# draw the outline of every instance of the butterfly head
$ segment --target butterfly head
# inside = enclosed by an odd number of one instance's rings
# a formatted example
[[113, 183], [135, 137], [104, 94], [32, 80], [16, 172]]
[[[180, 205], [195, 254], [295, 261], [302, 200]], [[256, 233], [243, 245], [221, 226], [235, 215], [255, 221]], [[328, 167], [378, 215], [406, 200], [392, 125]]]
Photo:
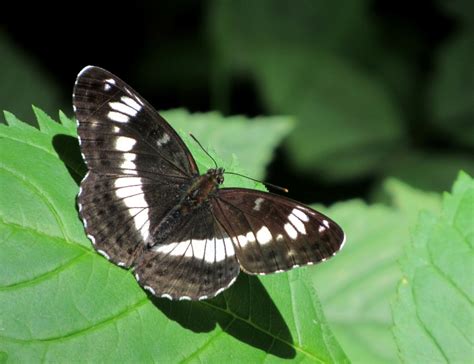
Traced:
[[223, 184], [224, 180], [224, 172], [225, 172], [224, 168], [212, 168], [207, 171], [207, 175], [212, 178], [217, 185], [219, 185]]

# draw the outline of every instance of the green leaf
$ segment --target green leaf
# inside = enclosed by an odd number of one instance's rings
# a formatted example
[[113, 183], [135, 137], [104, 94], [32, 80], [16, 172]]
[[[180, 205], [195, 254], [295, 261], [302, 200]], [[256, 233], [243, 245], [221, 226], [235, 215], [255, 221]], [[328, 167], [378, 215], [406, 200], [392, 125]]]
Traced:
[[418, 191], [394, 179], [385, 182], [385, 188], [392, 199], [391, 206], [378, 204], [369, 205], [357, 200], [338, 204], [327, 210], [328, 215], [335, 219], [344, 228], [347, 238], [346, 245], [336, 258], [320, 265], [313, 273], [313, 282], [318, 292], [329, 323], [352, 363], [397, 363], [396, 347], [391, 331], [392, 321], [390, 307], [401, 274], [397, 260], [401, 257], [403, 246], [409, 239], [409, 228], [422, 208], [439, 209], [439, 196]]
[[210, 18], [213, 40], [216, 44], [218, 66], [216, 68], [217, 78], [230, 78], [234, 75], [250, 74], [255, 81], [265, 105], [273, 113], [295, 115], [297, 122], [294, 131], [288, 139], [287, 145], [294, 166], [299, 169], [331, 179], [349, 178], [365, 174], [381, 165], [388, 154], [400, 141], [403, 133], [399, 115], [384, 84], [365, 70], [343, 50], [343, 45], [360, 55], [360, 49], [372, 43], [372, 35], [366, 34], [367, 2], [346, 1], [344, 8], [336, 5], [328, 6], [327, 2], [315, 1], [302, 6], [288, 8], [285, 1], [260, 1], [249, 6], [245, 1], [214, 1]]
[[401, 263], [404, 276], [399, 285], [397, 299], [393, 305], [394, 333], [401, 359], [405, 362], [430, 363], [437, 362], [471, 362], [474, 350], [472, 338], [474, 337], [474, 217], [474, 180], [465, 173], [461, 173], [454, 186], [452, 194], [444, 194], [442, 213], [438, 215], [427, 213], [420, 216], [416, 229], [412, 237], [412, 244], [406, 248], [406, 255]]
[[[84, 172], [74, 163], [80, 158], [73, 122], [61, 115], [62, 124], [55, 123], [45, 114], [36, 108], [40, 130], [26, 125], [11, 114], [5, 114], [9, 125], [0, 125], [0, 237], [0, 360], [16, 362], [67, 362], [73, 360], [89, 362], [176, 362], [180, 361], [221, 362], [225, 361], [260, 362], [275, 362], [285, 358], [309, 362], [343, 362], [347, 359], [329, 329], [310, 279], [308, 268], [287, 273], [258, 278], [242, 274], [233, 286], [215, 299], [201, 302], [174, 302], [150, 297], [139, 286], [131, 273], [109, 262], [95, 252], [85, 235], [76, 210], [75, 198], [78, 191], [77, 180]], [[241, 119], [234, 131], [245, 137], [250, 122]], [[225, 146], [225, 138], [235, 138], [234, 134], [221, 133], [217, 139]], [[272, 154], [257, 145], [251, 147], [264, 155]], [[272, 134], [272, 122], [267, 122], [266, 132]], [[204, 120], [200, 126], [203, 134], [206, 130]], [[215, 128], [212, 121], [207, 128]], [[264, 166], [254, 166], [262, 171]], [[189, 144], [193, 152], [196, 146]]]

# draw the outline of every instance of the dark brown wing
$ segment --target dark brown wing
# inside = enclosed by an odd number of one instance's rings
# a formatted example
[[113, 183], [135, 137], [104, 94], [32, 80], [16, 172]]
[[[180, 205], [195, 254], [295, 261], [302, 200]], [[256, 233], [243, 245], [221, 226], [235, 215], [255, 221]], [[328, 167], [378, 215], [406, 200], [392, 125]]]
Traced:
[[227, 188], [218, 191], [217, 195], [212, 200], [213, 207], [216, 217], [230, 236], [236, 249], [237, 258], [243, 270], [252, 274], [264, 274], [283, 271], [296, 267], [324, 261], [334, 255], [344, 244], [345, 236], [341, 228], [333, 221], [324, 215], [302, 204], [287, 198], [277, 195], [249, 189]]
[[239, 265], [235, 256], [235, 251], [232, 241], [217, 221], [212, 213], [209, 203], [205, 203], [185, 217], [164, 244], [158, 244], [143, 253], [135, 268], [136, 277], [142, 286], [150, 291], [155, 295], [171, 299], [190, 300], [206, 299], [214, 297], [232, 284], [239, 273]]
[[81, 185], [78, 198], [79, 210], [89, 237], [98, 251], [117, 264], [128, 267], [132, 264], [161, 220], [181, 199], [193, 177], [198, 174], [196, 163], [183, 141], [164, 119], [140, 96], [129, 86], [116, 76], [107, 71], [90, 65], [80, 72], [74, 87], [73, 104], [78, 124], [78, 136], [82, 154], [89, 170]]
[[198, 174], [197, 166], [190, 152], [182, 140], [166, 121], [158, 114], [156, 110], [128, 85], [116, 76], [100, 67], [88, 66], [79, 73], [73, 90], [73, 104], [78, 125], [78, 133], [82, 152], [89, 169], [101, 174], [123, 174], [125, 170], [135, 175], [134, 171], [139, 171], [141, 175], [164, 176], [173, 176], [190, 177]]

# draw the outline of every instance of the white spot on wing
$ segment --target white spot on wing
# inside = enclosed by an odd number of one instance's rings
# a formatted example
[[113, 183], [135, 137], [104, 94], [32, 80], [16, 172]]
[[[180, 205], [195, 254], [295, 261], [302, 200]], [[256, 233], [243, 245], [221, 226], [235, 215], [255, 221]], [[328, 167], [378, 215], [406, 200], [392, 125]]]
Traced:
[[208, 299], [208, 296], [206, 295], [202, 295], [204, 296], [201, 296], [197, 299], [200, 300], [204, 300]]
[[290, 214], [288, 217], [289, 220], [296, 229], [302, 234], [306, 234], [306, 231], [304, 223], [295, 215], [294, 214]]
[[343, 248], [346, 242], [346, 235], [344, 234], [343, 240], [339, 249], [340, 250]]
[[232, 241], [229, 237], [225, 237], [227, 238], [224, 238], [224, 241], [226, 252], [227, 257], [235, 255], [234, 247]]
[[170, 255], [173, 256], [183, 256], [186, 254], [187, 250], [191, 250], [190, 245], [190, 241], [188, 240], [186, 241], [180, 242], [176, 243], [176, 244], [172, 250], [170, 251]]
[[123, 156], [124, 160], [120, 166], [120, 168], [125, 169], [135, 170], [136, 168], [136, 166], [134, 162], [133, 162], [136, 158], [136, 154], [132, 153], [125, 153], [121, 156]]
[[216, 243], [213, 238], [209, 240], [206, 240], [206, 243], [205, 254], [204, 258], [207, 263], [214, 263], [215, 261], [215, 257]]
[[133, 219], [135, 227], [140, 233], [145, 242], [149, 235], [149, 212], [148, 205], [144, 198], [141, 178], [135, 177], [123, 177], [115, 179], [114, 185], [116, 188], [115, 193], [117, 197], [121, 198], [123, 203], [129, 208], [128, 212]]
[[237, 235], [237, 239], [241, 248], [243, 248], [248, 244], [248, 240], [247, 240], [246, 236], [242, 235], [239, 235], [238, 237]]
[[256, 199], [255, 202], [253, 209], [253, 210], [257, 211], [260, 211], [261, 206], [264, 200], [264, 199], [260, 197]]
[[229, 287], [236, 281], [237, 277], [236, 275], [229, 283], [227, 286], [227, 289]]
[[172, 299], [171, 295], [167, 294], [162, 294], [161, 296], [162, 298], [166, 298], [170, 300], [172, 300]]
[[126, 115], [122, 113], [114, 111], [110, 111], [107, 115], [109, 119], [113, 120], [114, 121], [122, 123], [126, 123], [129, 121], [129, 117]]
[[254, 234], [253, 235], [253, 231], [252, 233], [251, 231], [247, 233], [246, 236], [246, 237], [248, 241], [249, 242], [251, 243], [256, 241], [256, 238]]
[[284, 228], [289, 237], [294, 240], [295, 239], [297, 238], [297, 232], [293, 226], [291, 224], [287, 223], [284, 226]]
[[257, 239], [260, 244], [265, 244], [270, 243], [273, 239], [271, 234], [269, 230], [266, 226], [262, 226], [260, 230], [257, 233]]
[[181, 301], [186, 301], [184, 300], [191, 301], [191, 298], [188, 296], [183, 296], [179, 297], [180, 302]]
[[[105, 82], [110, 84], [115, 85], [116, 83], [115, 79], [111, 78], [107, 79], [106, 78]], [[90, 67], [92, 67], [91, 65]]]
[[168, 134], [166, 133], [164, 133], [163, 136], [156, 141], [157, 146], [159, 146], [160, 147], [168, 142], [169, 142], [170, 138]]
[[121, 101], [128, 105], [129, 107], [133, 108], [137, 112], [141, 110], [142, 106], [133, 99], [129, 97], [125, 96], [121, 96]]
[[151, 287], [147, 285], [143, 286], [144, 289], [149, 291], [150, 292], [154, 295], [156, 295], [155, 290]]
[[217, 239], [216, 237], [215, 241], [215, 245], [216, 249], [215, 248], [216, 253], [215, 258], [216, 262], [219, 262], [225, 260], [226, 256], [225, 245], [225, 243], [223, 239]]
[[225, 290], [225, 288], [221, 288], [217, 290], [215, 294], [215, 296], [219, 295], [221, 293]]
[[136, 116], [138, 111], [135, 109], [124, 103], [118, 102], [110, 102], [109, 105], [112, 109], [124, 114], [126, 114], [133, 117]]
[[87, 234], [87, 236], [91, 241], [93, 244], [94, 245], [96, 245], [96, 242], [94, 236], [93, 236], [89, 234]]
[[302, 211], [296, 208], [294, 208], [291, 213], [296, 216], [302, 221], [304, 222], [308, 222], [309, 221], [309, 217]]
[[136, 140], [128, 137], [120, 136], [116, 139], [115, 145], [116, 149], [122, 151], [127, 152], [133, 149], [134, 145], [136, 144]]
[[206, 244], [206, 240], [194, 239], [192, 241], [192, 247], [193, 253], [195, 258], [199, 260], [203, 260], [204, 259]]
[[111, 85], [109, 83], [105, 83], [104, 85], [104, 89], [105, 91], [109, 91], [111, 89]]
[[163, 254], [165, 254], [165, 255], [169, 253], [176, 247], [178, 243], [170, 243], [168, 244], [161, 244], [155, 245], [152, 249], [152, 251]]
[[323, 233], [326, 229], [326, 227], [322, 225], [320, 225], [318, 229], [319, 233]]
[[322, 222], [325, 227], [328, 228], [330, 227], [328, 220], [325, 220], [324, 218], [323, 222]]
[[134, 162], [125, 160], [125, 162], [124, 160], [120, 166], [120, 168], [124, 169], [135, 170], [136, 168], [136, 166]]

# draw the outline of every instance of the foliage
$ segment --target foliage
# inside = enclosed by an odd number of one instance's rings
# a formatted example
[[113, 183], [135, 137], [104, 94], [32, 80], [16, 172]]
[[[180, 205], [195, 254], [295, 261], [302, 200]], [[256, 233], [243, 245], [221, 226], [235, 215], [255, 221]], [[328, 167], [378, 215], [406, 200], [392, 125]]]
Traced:
[[[75, 124], [61, 113], [61, 124], [53, 122], [42, 110], [35, 109], [40, 130], [23, 123], [11, 114], [6, 113], [7, 125], [0, 125], [1, 147], [0, 232], [1, 236], [0, 277], [1, 332], [0, 347], [2, 358], [17, 362], [46, 361], [65, 361], [79, 357], [85, 361], [119, 361], [124, 362], [147, 361], [222, 361], [232, 359], [242, 361], [274, 361], [280, 358], [322, 362], [345, 362], [346, 358], [327, 325], [307, 269], [266, 277], [260, 280], [243, 274], [234, 286], [215, 299], [203, 302], [175, 302], [149, 297], [137, 284], [131, 273], [114, 265], [95, 253], [84, 233], [75, 208], [75, 199], [78, 189], [77, 182], [84, 173], [75, 136]], [[281, 137], [285, 119], [274, 121], [261, 119], [274, 139]], [[231, 128], [244, 136], [255, 131], [243, 117]], [[168, 116], [172, 123], [179, 117], [187, 118], [189, 126], [194, 116], [180, 112], [169, 112]], [[222, 121], [214, 114], [208, 126], [213, 128]], [[260, 143], [262, 155], [269, 155], [271, 147]], [[199, 153], [196, 144], [188, 144], [193, 153]], [[201, 133], [207, 130], [203, 120], [199, 125]], [[219, 133], [223, 139], [233, 137], [228, 133]], [[209, 158], [203, 160], [199, 163], [209, 164]]]
[[474, 208], [474, 180], [462, 172], [454, 185], [452, 194], [444, 194], [441, 214], [425, 213], [421, 215], [413, 235], [411, 244], [407, 246], [405, 255], [401, 262], [403, 277], [399, 285], [397, 299], [393, 307], [394, 333], [401, 359], [405, 362], [467, 362], [472, 361], [474, 328]]

